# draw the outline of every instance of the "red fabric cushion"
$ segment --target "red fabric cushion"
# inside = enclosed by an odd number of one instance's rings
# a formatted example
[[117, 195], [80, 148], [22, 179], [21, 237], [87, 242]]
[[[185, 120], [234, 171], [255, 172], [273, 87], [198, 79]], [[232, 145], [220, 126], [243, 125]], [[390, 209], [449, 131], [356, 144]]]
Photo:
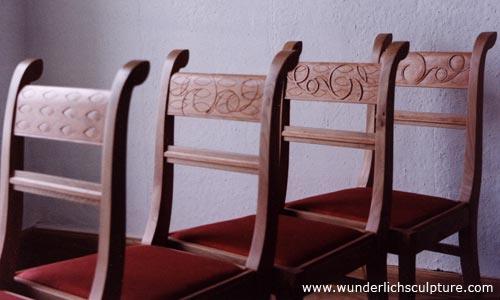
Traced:
[[[235, 265], [167, 248], [151, 246], [134, 246], [126, 248], [125, 268], [122, 292], [122, 299], [176, 299], [182, 297], [242, 272], [242, 270]], [[88, 298], [92, 283], [96, 261], [96, 254], [54, 263], [25, 270], [19, 273], [17, 277], [44, 285], [76, 296]]]
[[0, 291], [0, 300], [13, 300], [28, 299], [28, 298], [17, 296], [13, 294], [5, 292], [6, 291]]
[[[285, 207], [306, 211], [366, 222], [368, 218], [369, 214], [371, 199], [371, 188], [352, 188], [315, 196], [287, 203]], [[458, 202], [442, 198], [431, 196], [398, 191], [393, 192], [391, 219], [391, 226], [397, 228], [409, 228], [456, 205]]]
[[[280, 216], [277, 246], [276, 261], [278, 265], [293, 267], [334, 249], [347, 242], [353, 240], [362, 235], [359, 231], [324, 223], [311, 221], [287, 216]], [[189, 242], [198, 244], [244, 256], [248, 255], [252, 239], [255, 220], [255, 216], [248, 216], [246, 217], [210, 224], [184, 230], [172, 233], [172, 237]]]

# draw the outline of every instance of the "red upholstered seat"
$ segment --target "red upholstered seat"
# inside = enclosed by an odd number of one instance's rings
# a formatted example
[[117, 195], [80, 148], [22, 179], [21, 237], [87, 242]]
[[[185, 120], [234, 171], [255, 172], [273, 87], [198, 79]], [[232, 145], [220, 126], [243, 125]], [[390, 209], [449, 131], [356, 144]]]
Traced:
[[[371, 195], [371, 188], [352, 188], [315, 196], [287, 203], [286, 207], [294, 209], [312, 212], [344, 218], [363, 222], [367, 221], [370, 209]], [[391, 226], [395, 228], [409, 228], [456, 205], [458, 202], [442, 198], [418, 194], [398, 191], [394, 191], [391, 216]]]
[[[338, 226], [286, 216], [280, 216], [276, 258], [276, 263], [283, 266], [292, 267], [300, 265], [300, 264], [336, 248], [337, 247], [362, 235], [363, 234], [358, 231]], [[255, 219], [255, 215], [211, 224], [209, 224], [172, 233], [173, 238], [214, 248], [244, 256], [248, 256], [252, 238]]]
[[[184, 296], [244, 271], [232, 264], [214, 260], [171, 249], [152, 246], [133, 246], [126, 249], [125, 268], [122, 295], [122, 299], [177, 299]], [[90, 292], [96, 261], [96, 254], [33, 268], [21, 271], [16, 277], [50, 287], [77, 296], [87, 298]]]
[[0, 291], [0, 300], [14, 300], [29, 299], [24, 297], [15, 295], [8, 292], [2, 291]]

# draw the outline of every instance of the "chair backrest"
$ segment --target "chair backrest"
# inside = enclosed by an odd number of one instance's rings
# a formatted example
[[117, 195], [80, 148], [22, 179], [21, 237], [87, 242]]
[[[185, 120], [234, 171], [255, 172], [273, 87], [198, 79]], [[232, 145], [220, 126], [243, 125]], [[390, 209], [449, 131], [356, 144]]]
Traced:
[[[261, 272], [268, 272], [273, 266], [275, 249], [277, 210], [272, 201], [278, 182], [277, 169], [278, 141], [270, 139], [278, 123], [273, 113], [283, 94], [286, 75], [298, 62], [298, 53], [294, 51], [281, 51], [274, 58], [267, 75], [241, 75], [211, 74], [178, 72], [187, 65], [189, 55], [187, 50], [174, 50], [169, 55], [164, 65], [158, 107], [158, 114], [156, 134], [155, 163], [152, 205], [143, 243], [148, 244], [164, 244], [169, 232], [174, 180], [173, 173], [173, 164], [180, 164], [254, 174], [258, 175], [258, 187], [257, 214], [250, 254], [245, 265], [249, 268]], [[260, 148], [258, 156], [177, 146], [174, 142], [174, 120], [176, 116], [182, 116], [200, 118], [212, 118], [260, 123]]]
[[[43, 63], [38, 59], [22, 61], [15, 70], [11, 83], [8, 96], [4, 122], [2, 148], [0, 183], [1, 207], [0, 244], [1, 248], [0, 265], [0, 281], [3, 289], [11, 284], [15, 270], [17, 248], [22, 222], [22, 210], [23, 192], [99, 206], [100, 213], [98, 259], [90, 298], [116, 298], [120, 296], [125, 242], [125, 204], [126, 138], [129, 102], [133, 88], [145, 80], [149, 71], [149, 63], [144, 61], [130, 61], [117, 74], [110, 90], [103, 90], [50, 86], [32, 85], [42, 75]], [[44, 174], [23, 170], [25, 137], [95, 145], [100, 147], [102, 152], [101, 173], [101, 182], [97, 183]]]
[[[459, 200], [463, 202], [470, 202], [477, 207], [479, 196], [481, 180], [482, 157], [483, 93], [485, 60], [487, 52], [495, 44], [497, 33], [493, 32], [482, 32], [476, 39], [472, 52], [410, 52], [407, 58], [400, 62], [396, 79], [396, 85], [404, 87], [458, 89], [467, 89], [467, 110], [466, 115], [428, 112], [395, 111], [395, 123], [406, 125], [451, 128], [465, 130], [465, 141], [464, 170], [460, 189]], [[376, 39], [376, 44], [385, 44], [390, 43], [392, 36], [388, 34], [380, 34]]]
[[[332, 129], [289, 126], [289, 104], [282, 105], [282, 134], [283, 140], [281, 164], [284, 178], [288, 172], [288, 142], [295, 142], [336, 146], [363, 149], [374, 151], [375, 159], [375, 182], [373, 186], [372, 199], [369, 218], [365, 230], [375, 232], [388, 227], [392, 185], [392, 160], [394, 96], [394, 91], [397, 63], [406, 56], [409, 46], [408, 42], [397, 42], [389, 45], [384, 53], [379, 55], [380, 60], [370, 63], [320, 62], [299, 62], [298, 66], [288, 75], [286, 98], [291, 100], [312, 101], [320, 101], [346, 103], [364, 104], [369, 106], [375, 114], [375, 122], [371, 125], [373, 130], [366, 132], [358, 132]], [[284, 49], [293, 48], [294, 43], [287, 43]], [[281, 198], [284, 202], [284, 191]]]

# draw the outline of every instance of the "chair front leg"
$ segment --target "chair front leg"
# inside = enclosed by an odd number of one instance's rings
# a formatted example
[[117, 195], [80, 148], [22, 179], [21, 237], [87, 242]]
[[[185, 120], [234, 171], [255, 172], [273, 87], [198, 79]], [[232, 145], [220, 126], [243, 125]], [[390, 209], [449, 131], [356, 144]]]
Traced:
[[[381, 249], [382, 250], [376, 251], [366, 266], [366, 270], [367, 274], [366, 277], [368, 282], [373, 285], [380, 285], [387, 281], [387, 255], [385, 251]], [[368, 293], [368, 299], [372, 300], [376, 300], [381, 299], [381, 300], [388, 299], [388, 294], [384, 292], [378, 293]]]
[[[416, 254], [410, 250], [408, 250], [399, 254], [399, 281], [403, 286], [410, 285], [414, 285], [416, 281]], [[415, 299], [415, 293], [411, 292], [406, 293], [404, 292], [399, 292], [399, 299], [410, 300]]]
[[460, 231], [459, 234], [460, 260], [463, 277], [464, 284], [468, 285], [473, 284], [480, 284], [480, 273], [478, 256], [477, 239], [477, 224], [476, 220], [472, 221], [472, 219], [468, 226]]

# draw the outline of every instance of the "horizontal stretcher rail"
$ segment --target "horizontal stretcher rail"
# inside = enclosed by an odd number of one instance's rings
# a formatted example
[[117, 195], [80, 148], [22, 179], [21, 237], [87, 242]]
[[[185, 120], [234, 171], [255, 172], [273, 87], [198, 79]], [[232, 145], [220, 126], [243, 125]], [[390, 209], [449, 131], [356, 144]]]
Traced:
[[461, 129], [465, 128], [466, 124], [466, 118], [461, 115], [449, 114], [441, 113], [421, 112], [399, 111], [395, 111], [395, 123], [399, 124], [410, 125], [422, 126], [433, 127], [454, 128]]
[[169, 163], [180, 164], [210, 168], [253, 174], [257, 174], [259, 170], [259, 157], [255, 155], [251, 155], [227, 152], [202, 149], [178, 146], [169, 146], [164, 155]]
[[353, 131], [337, 130], [318, 128], [297, 127], [293, 126], [286, 126], [282, 134], [285, 140], [291, 142], [309, 143], [316, 144], [320, 144], [344, 147], [366, 149], [373, 150], [375, 143], [375, 135], [372, 133], [357, 132]]
[[102, 195], [101, 185], [97, 183], [67, 178], [20, 170], [16, 170], [10, 180], [14, 190], [24, 192], [45, 196], [76, 202], [87, 204], [98, 205], [101, 199]]

